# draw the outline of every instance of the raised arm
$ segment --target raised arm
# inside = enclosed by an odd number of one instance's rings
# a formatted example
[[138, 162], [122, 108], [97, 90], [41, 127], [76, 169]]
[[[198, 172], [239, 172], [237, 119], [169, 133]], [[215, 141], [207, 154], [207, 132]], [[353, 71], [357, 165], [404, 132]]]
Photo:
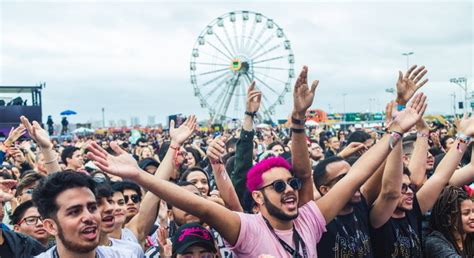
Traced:
[[[124, 226], [132, 231], [139, 241], [139, 244], [143, 242], [154, 223], [158, 214], [160, 198], [153, 193], [149, 191], [145, 194], [138, 213]], [[191, 136], [196, 127], [196, 116], [191, 116], [178, 128], [174, 129], [174, 121], [171, 121], [170, 125], [171, 149], [175, 146], [179, 146]], [[169, 180], [172, 175], [173, 171], [165, 168], [160, 165], [154, 176], [156, 178], [164, 180]], [[163, 162], [170, 164], [174, 164], [173, 159], [176, 150], [166, 153]]]
[[299, 200], [298, 207], [302, 206], [308, 202], [314, 199], [314, 192], [311, 167], [305, 131], [305, 115], [308, 108], [312, 105], [316, 88], [319, 82], [317, 80], [313, 81], [311, 88], [308, 87], [307, 80], [308, 67], [304, 66], [295, 84], [293, 95], [294, 106], [291, 117], [292, 122], [291, 127], [291, 136], [292, 144], [291, 151], [293, 171], [294, 171], [296, 177], [300, 178], [302, 182], [302, 187], [299, 193]]
[[[389, 154], [386, 164], [384, 173], [382, 179], [381, 191], [374, 203], [370, 213], [370, 222], [374, 228], [378, 228], [387, 222], [393, 213], [397, 205], [401, 192], [400, 186], [402, 185], [403, 166], [402, 159], [402, 145], [400, 140]], [[395, 102], [392, 102], [387, 109], [387, 117], [391, 117]]]
[[347, 202], [368, 178], [372, 175], [385, 159], [391, 150], [398, 142], [403, 134], [411, 128], [421, 116], [426, 108], [426, 104], [422, 103], [413, 107], [407, 107], [405, 110], [401, 111], [389, 126], [389, 130], [393, 133], [384, 135], [381, 140], [360, 157], [357, 162], [353, 165], [348, 174], [332, 187], [329, 192], [317, 201], [317, 204], [328, 223], [334, 218], [341, 209], [345, 206]]
[[[240, 229], [240, 217], [235, 213], [220, 205], [187, 191], [183, 191], [180, 187], [170, 182], [153, 176], [140, 169], [132, 156], [123, 150], [114, 142], [111, 143], [111, 148], [119, 155], [113, 156], [109, 154], [93, 141], [88, 147], [90, 151], [87, 155], [89, 158], [94, 160], [96, 165], [102, 170], [108, 173], [133, 180], [170, 204], [184, 211], [203, 219], [209, 225], [214, 228], [232, 245], [236, 244]], [[175, 170], [172, 162], [164, 162], [160, 163], [160, 168], [166, 173], [171, 173]], [[168, 151], [174, 153], [176, 145]]]
[[449, 181], [449, 185], [459, 186], [468, 185], [474, 182], [474, 151], [472, 151], [471, 154], [471, 159], [470, 163], [459, 169], [455, 171], [453, 176], [451, 177]]
[[221, 160], [225, 152], [225, 144], [222, 139], [218, 137], [212, 141], [208, 148], [207, 153], [209, 158], [216, 183], [217, 187], [224, 202], [226, 206], [231, 210], [235, 211], [242, 212], [243, 210], [231, 181], [227, 172], [224, 165]]
[[[422, 66], [417, 68], [417, 65], [413, 65], [404, 75], [400, 70], [399, 75], [396, 85], [397, 91], [397, 97], [396, 102], [402, 109], [409, 101], [418, 89], [428, 82], [428, 79], [421, 81], [428, 71]], [[409, 169], [412, 175], [411, 178], [412, 182], [419, 186], [423, 184], [425, 178], [426, 168], [426, 161], [428, 148], [427, 143], [427, 137], [422, 137], [428, 134], [426, 125], [422, 119], [416, 125], [419, 135], [415, 143], [415, 148], [412, 155], [409, 166]]]
[[458, 165], [470, 141], [470, 137], [474, 136], [474, 116], [469, 117], [465, 114], [460, 124], [459, 128], [460, 136], [456, 140], [453, 147], [448, 152], [440, 163], [436, 169], [434, 174], [429, 178], [416, 194], [420, 207], [422, 213], [425, 213], [432, 208], [442, 190], [446, 185], [452, 176]]
[[248, 170], [253, 166], [253, 139], [254, 137], [253, 120], [260, 107], [262, 93], [255, 89], [255, 81], [249, 87], [247, 93], [246, 110], [243, 122], [242, 130], [240, 134], [240, 137], [236, 144], [235, 161], [234, 170], [231, 175], [232, 182], [241, 204], [243, 204], [245, 190], [246, 188], [246, 177]]
[[429, 133], [429, 129], [427, 125], [423, 119], [419, 119], [421, 120], [416, 124], [417, 133], [417, 137], [414, 146], [413, 152], [410, 160], [408, 166], [409, 170], [411, 174], [410, 178], [412, 183], [416, 185], [418, 189], [421, 187], [426, 179], [426, 165], [427, 157], [429, 146], [428, 141]]
[[43, 154], [45, 162], [45, 168], [48, 173], [55, 173], [61, 171], [58, 160], [58, 155], [53, 149], [53, 145], [49, 137], [48, 132], [41, 127], [39, 123], [35, 121], [31, 124], [27, 118], [21, 115], [20, 119], [23, 125], [27, 130], [31, 138], [37, 143], [40, 148], [42, 154]]

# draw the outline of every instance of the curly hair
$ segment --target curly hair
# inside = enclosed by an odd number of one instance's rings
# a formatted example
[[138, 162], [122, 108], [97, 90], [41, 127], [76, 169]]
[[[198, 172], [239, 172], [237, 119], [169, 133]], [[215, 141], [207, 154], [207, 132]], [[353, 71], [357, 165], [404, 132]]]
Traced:
[[461, 208], [461, 203], [466, 200], [470, 200], [470, 196], [468, 194], [463, 188], [454, 186], [448, 186], [444, 188], [433, 207], [429, 224], [430, 228], [443, 234], [450, 243], [456, 248], [456, 252], [463, 257], [474, 257], [474, 234], [467, 234], [466, 238], [463, 243], [463, 251], [457, 244], [455, 236], [455, 231], [461, 235], [465, 234], [462, 230]]

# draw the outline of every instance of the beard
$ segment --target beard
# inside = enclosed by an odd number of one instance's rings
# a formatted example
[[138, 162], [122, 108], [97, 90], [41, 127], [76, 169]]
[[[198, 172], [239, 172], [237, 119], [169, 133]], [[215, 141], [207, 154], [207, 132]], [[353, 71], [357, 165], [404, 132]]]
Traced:
[[[59, 223], [56, 223], [58, 227], [58, 236], [65, 248], [70, 251], [77, 253], [87, 253], [92, 251], [96, 249], [99, 244], [99, 235], [97, 235], [96, 240], [95, 242], [90, 243], [83, 245], [66, 238], [62, 228]], [[100, 233], [99, 231], [98, 234]]]
[[399, 211], [405, 212], [405, 213], [410, 211], [413, 209], [411, 208], [406, 208], [401, 206], [397, 206], [396, 209]]
[[270, 202], [270, 200], [266, 197], [265, 193], [262, 192], [264, 199], [264, 204], [268, 212], [271, 216], [275, 217], [280, 220], [286, 221], [290, 221], [295, 219], [299, 216], [298, 210], [295, 215], [289, 215], [285, 213], [280, 209]]

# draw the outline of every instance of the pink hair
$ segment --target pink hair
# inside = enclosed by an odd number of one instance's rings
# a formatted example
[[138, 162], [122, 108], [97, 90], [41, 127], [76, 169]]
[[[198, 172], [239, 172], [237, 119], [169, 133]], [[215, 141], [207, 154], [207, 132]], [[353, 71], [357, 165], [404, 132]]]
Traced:
[[280, 157], [272, 157], [259, 162], [251, 168], [247, 174], [247, 180], [246, 184], [247, 188], [250, 192], [254, 191], [262, 186], [263, 180], [263, 174], [273, 168], [284, 168], [291, 171], [291, 165], [284, 159]]

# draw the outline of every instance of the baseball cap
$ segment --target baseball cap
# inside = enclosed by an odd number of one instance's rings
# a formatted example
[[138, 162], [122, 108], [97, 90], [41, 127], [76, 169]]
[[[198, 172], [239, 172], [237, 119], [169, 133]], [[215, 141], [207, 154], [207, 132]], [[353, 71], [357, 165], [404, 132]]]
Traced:
[[145, 168], [152, 165], [152, 166], [159, 167], [159, 162], [152, 158], [146, 158], [142, 160], [138, 164], [141, 169], [145, 170]]
[[205, 228], [198, 223], [189, 223], [183, 225], [179, 227], [176, 233], [172, 239], [172, 250], [173, 254], [180, 254], [186, 251], [186, 249], [192, 246], [200, 246], [208, 250], [213, 252], [217, 252], [212, 234]]

